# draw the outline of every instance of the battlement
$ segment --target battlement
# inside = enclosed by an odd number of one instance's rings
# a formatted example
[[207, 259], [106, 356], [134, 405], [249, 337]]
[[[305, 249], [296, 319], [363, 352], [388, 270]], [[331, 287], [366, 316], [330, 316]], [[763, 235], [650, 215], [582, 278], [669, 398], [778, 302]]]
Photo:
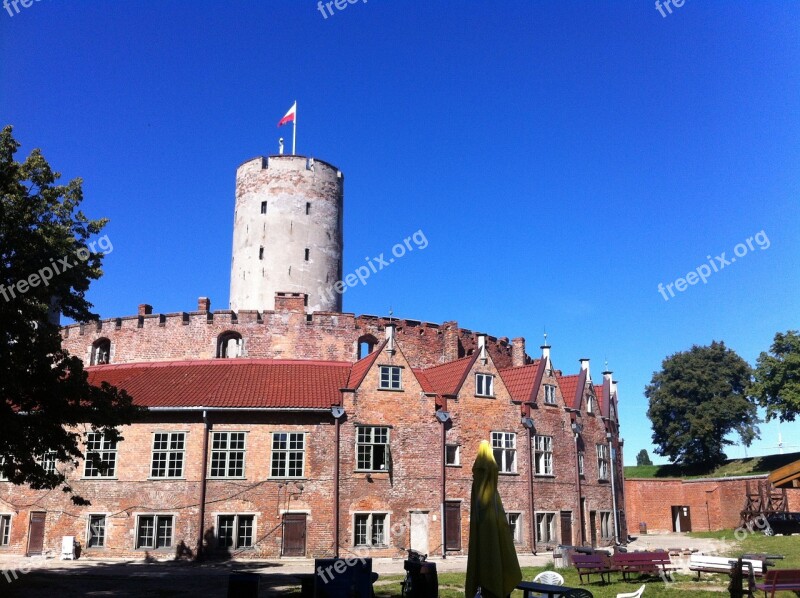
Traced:
[[237, 168], [237, 176], [247, 172], [266, 170], [287, 171], [312, 171], [316, 172], [319, 170], [327, 171], [335, 174], [336, 178], [343, 179], [344, 175], [337, 167], [323, 160], [309, 156], [297, 155], [271, 155], [267, 156], [258, 156], [242, 162]]

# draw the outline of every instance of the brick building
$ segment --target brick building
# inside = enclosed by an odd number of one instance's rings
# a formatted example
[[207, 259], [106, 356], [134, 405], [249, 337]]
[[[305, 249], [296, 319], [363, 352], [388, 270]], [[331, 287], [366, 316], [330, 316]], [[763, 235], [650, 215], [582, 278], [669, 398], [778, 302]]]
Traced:
[[[31, 554], [60, 550], [62, 536], [75, 536], [86, 555], [113, 556], [195, 554], [199, 547], [208, 552], [257, 557], [301, 556], [316, 557], [363, 551], [374, 557], [399, 557], [407, 547], [434, 554], [463, 554], [468, 545], [471, 469], [480, 440], [490, 440], [500, 469], [499, 489], [520, 551], [548, 550], [558, 544], [606, 545], [627, 537], [616, 385], [609, 371], [595, 384], [586, 358], [575, 375], [565, 375], [551, 362], [549, 345], [534, 359], [527, 355], [524, 338], [498, 338], [461, 328], [454, 321], [441, 324], [310, 309], [308, 292], [275, 292], [273, 310], [246, 309], [264, 290], [248, 283], [240, 296], [230, 299], [239, 309], [212, 311], [209, 299], [200, 297], [196, 311], [158, 314], [144, 303], [135, 316], [65, 326], [62, 331], [64, 349], [84, 359], [92, 383], [107, 382], [125, 390], [148, 411], [141, 420], [123, 429], [123, 440], [113, 445], [92, 430], [81, 430], [87, 452], [98, 454], [104, 466], [60, 464], [43, 457], [46, 466], [65, 468], [69, 485], [92, 504], [78, 508], [61, 491], [39, 491], [0, 481], [0, 550]], [[342, 176], [327, 171], [317, 189], [313, 161], [297, 156], [274, 156], [247, 162], [247, 199], [237, 198], [236, 226], [258, 227], [259, 218], [280, 215], [262, 230], [294, 225], [292, 219], [313, 215], [317, 201], [335, 201], [341, 212]], [[288, 179], [297, 197], [286, 196], [287, 185], [266, 186], [262, 194], [252, 179], [254, 164], [266, 171], [277, 162], [276, 176]], [[247, 238], [236, 234], [239, 263], [231, 276], [252, 277], [265, 247], [252, 247], [258, 257], [246, 261]], [[324, 268], [308, 269], [305, 284], [318, 288], [333, 267], [341, 275], [340, 259], [327, 250]], [[316, 249], [312, 245], [294, 261], [294, 253], [275, 260], [288, 273], [301, 271]], [[341, 226], [329, 209], [320, 227]], [[305, 237], [325, 239], [318, 231]]]

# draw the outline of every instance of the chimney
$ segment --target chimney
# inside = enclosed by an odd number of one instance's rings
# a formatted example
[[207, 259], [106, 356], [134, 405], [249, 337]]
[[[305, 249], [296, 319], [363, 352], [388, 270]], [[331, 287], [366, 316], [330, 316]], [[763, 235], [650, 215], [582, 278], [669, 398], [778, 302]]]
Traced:
[[394, 354], [395, 350], [395, 339], [396, 327], [394, 323], [388, 323], [385, 328], [386, 334], [387, 344], [386, 346], [387, 350], [390, 354]]
[[486, 364], [487, 360], [486, 335], [487, 334], [479, 333], [477, 337], [479, 357], [483, 364]]
[[140, 304], [138, 307], [138, 314], [139, 316], [150, 315], [152, 314], [153, 307], [151, 305], [147, 304]]
[[587, 373], [587, 379], [590, 379], [590, 370], [589, 365], [590, 359], [588, 358], [582, 358], [578, 361], [580, 361], [581, 367], [581, 371], [585, 370]]
[[300, 293], [276, 292], [274, 306], [276, 311], [305, 312], [305, 308], [307, 304], [308, 294]]
[[612, 376], [613, 372], [607, 370], [603, 372], [602, 373], [604, 380], [604, 382], [608, 382], [610, 384], [612, 381]]
[[526, 358], [525, 345], [525, 337], [518, 337], [513, 339], [512, 344], [512, 366], [517, 367], [525, 365]]
[[550, 359], [550, 349], [551, 349], [550, 345], [545, 344], [540, 347], [542, 351], [542, 360], [546, 360], [547, 364], [545, 365], [549, 365]]
[[209, 298], [205, 297], [198, 297], [197, 311], [202, 312], [206, 312], [206, 313], [210, 311], [211, 303]]

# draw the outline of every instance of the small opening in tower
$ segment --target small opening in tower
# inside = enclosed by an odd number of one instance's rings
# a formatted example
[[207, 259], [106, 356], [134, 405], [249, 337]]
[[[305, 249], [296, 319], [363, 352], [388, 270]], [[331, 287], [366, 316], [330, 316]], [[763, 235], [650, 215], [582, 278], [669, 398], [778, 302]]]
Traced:
[[361, 359], [372, 353], [375, 348], [377, 344], [377, 338], [370, 334], [361, 336], [358, 340], [358, 353], [357, 358]]
[[266, 214], [267, 212], [267, 203], [266, 201], [262, 201], [260, 206], [260, 210], [261, 214]]
[[107, 364], [110, 360], [110, 348], [111, 344], [109, 339], [105, 338], [101, 338], [94, 342], [92, 346], [90, 365], [96, 365]]
[[310, 214], [310, 209], [311, 205], [310, 202], [306, 202], [306, 206], [305, 211], [306, 215]]
[[310, 251], [310, 249], [309, 248], [305, 248], [305, 261], [309, 261]]
[[259, 248], [259, 260], [263, 260], [264, 256], [264, 248], [263, 246]]
[[243, 342], [241, 334], [232, 331], [228, 331], [219, 335], [217, 342], [217, 358], [235, 358], [243, 355]]

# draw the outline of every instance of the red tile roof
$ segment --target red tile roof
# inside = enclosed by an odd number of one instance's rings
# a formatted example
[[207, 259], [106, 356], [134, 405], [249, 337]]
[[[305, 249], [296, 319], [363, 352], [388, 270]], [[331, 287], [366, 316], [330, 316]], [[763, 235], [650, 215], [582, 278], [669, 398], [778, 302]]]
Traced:
[[133, 397], [136, 404], [147, 407], [175, 407], [306, 409], [326, 409], [341, 402], [340, 390], [347, 382], [352, 364], [339, 362], [245, 359], [218, 359], [208, 360], [127, 364], [95, 366], [87, 368], [90, 384], [98, 385], [103, 381], [125, 390]]
[[425, 393], [435, 394], [436, 392], [427, 377], [425, 373], [422, 369], [416, 368], [411, 368], [416, 377], [422, 389]]
[[453, 396], [457, 394], [461, 387], [470, 369], [478, 356], [477, 352], [472, 355], [450, 362], [441, 365], [426, 369], [424, 373], [433, 392], [443, 395]]
[[603, 384], [599, 385], [594, 385], [594, 391], [598, 404], [599, 409], [601, 414], [605, 416], [604, 407], [604, 401]]
[[512, 400], [520, 402], [535, 402], [541, 382], [544, 366], [543, 360], [535, 360], [532, 364], [504, 369], [499, 371], [500, 375], [510, 394], [511, 394]]
[[367, 373], [374, 363], [384, 348], [384, 347], [388, 341], [384, 340], [381, 344], [374, 349], [369, 355], [353, 364], [352, 367], [347, 384], [347, 388], [352, 389], [357, 389], [363, 381]]
[[575, 399], [577, 391], [580, 374], [564, 376], [558, 376], [557, 378], [564, 400], [566, 408], [574, 408]]

